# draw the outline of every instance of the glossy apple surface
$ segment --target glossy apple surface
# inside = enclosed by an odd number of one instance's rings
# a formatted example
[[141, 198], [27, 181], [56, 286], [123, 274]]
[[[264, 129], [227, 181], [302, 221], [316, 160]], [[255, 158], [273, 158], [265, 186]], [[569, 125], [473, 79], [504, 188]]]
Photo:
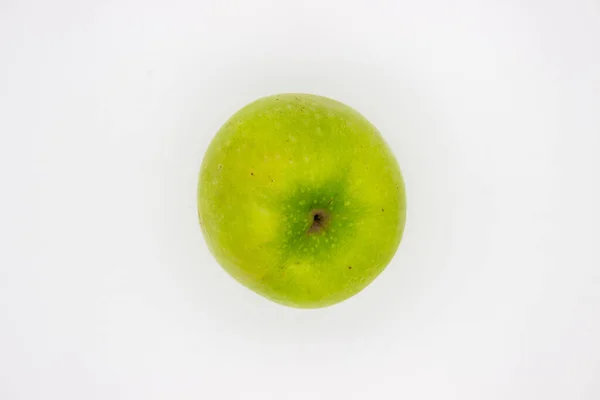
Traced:
[[281, 304], [303, 308], [323, 307], [345, 300], [365, 288], [388, 264], [399, 246], [405, 222], [406, 207], [404, 185], [398, 163], [377, 129], [355, 110], [329, 98], [304, 94], [282, 94], [262, 98], [246, 106], [233, 115], [217, 133], [206, 152], [201, 168], [198, 191], [199, 218], [206, 242], [217, 261], [230, 275], [255, 292]]

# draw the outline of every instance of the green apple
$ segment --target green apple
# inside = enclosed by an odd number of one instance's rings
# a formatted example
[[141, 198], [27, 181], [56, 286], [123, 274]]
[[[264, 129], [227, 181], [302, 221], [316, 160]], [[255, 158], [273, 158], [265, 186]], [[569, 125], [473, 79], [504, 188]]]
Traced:
[[233, 115], [217, 133], [206, 152], [201, 168], [198, 190], [199, 220], [209, 249], [220, 264], [230, 275], [255, 292], [281, 304], [302, 308], [314, 308], [328, 306], [346, 299], [361, 291], [385, 268], [398, 248], [404, 227], [406, 207], [404, 184], [397, 161], [376, 128], [354, 109], [328, 98], [305, 94], [283, 94], [262, 98], [246, 106]]

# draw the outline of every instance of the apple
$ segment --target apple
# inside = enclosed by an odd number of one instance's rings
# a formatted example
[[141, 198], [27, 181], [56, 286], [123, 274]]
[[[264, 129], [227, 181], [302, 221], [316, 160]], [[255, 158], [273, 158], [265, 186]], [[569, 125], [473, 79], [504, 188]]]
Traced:
[[332, 99], [308, 94], [280, 94], [259, 99], [244, 107], [232, 116], [218, 132], [210, 144], [202, 163], [198, 188], [198, 204], [199, 220], [209, 249], [221, 266], [234, 278], [257, 293], [278, 303], [299, 308], [318, 308], [338, 303], [358, 293], [377, 277], [391, 260], [399, 245], [405, 224], [406, 205], [403, 179], [396, 159], [376, 128], [354, 109]]

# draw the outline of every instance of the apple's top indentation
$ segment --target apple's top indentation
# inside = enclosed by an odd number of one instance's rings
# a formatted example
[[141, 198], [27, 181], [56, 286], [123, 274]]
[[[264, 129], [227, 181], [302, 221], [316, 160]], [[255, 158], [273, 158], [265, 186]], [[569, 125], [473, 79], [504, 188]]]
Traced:
[[311, 211], [311, 217], [312, 223], [308, 231], [308, 234], [316, 234], [324, 231], [329, 222], [331, 217], [327, 211], [323, 209], [317, 209]]

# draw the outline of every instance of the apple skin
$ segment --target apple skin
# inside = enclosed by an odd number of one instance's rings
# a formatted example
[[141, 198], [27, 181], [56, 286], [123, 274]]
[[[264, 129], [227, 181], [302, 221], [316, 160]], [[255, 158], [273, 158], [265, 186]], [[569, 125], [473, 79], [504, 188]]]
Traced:
[[198, 189], [198, 208], [200, 224], [209, 249], [222, 267], [235, 279], [257, 293], [280, 304], [301, 308], [325, 307], [342, 301], [358, 293], [383, 271], [397, 250], [403, 233], [406, 211], [405, 189], [398, 163], [376, 128], [354, 109], [328, 98], [306, 94], [280, 94], [259, 99], [241, 109], [229, 119], [212, 140], [202, 163]]

